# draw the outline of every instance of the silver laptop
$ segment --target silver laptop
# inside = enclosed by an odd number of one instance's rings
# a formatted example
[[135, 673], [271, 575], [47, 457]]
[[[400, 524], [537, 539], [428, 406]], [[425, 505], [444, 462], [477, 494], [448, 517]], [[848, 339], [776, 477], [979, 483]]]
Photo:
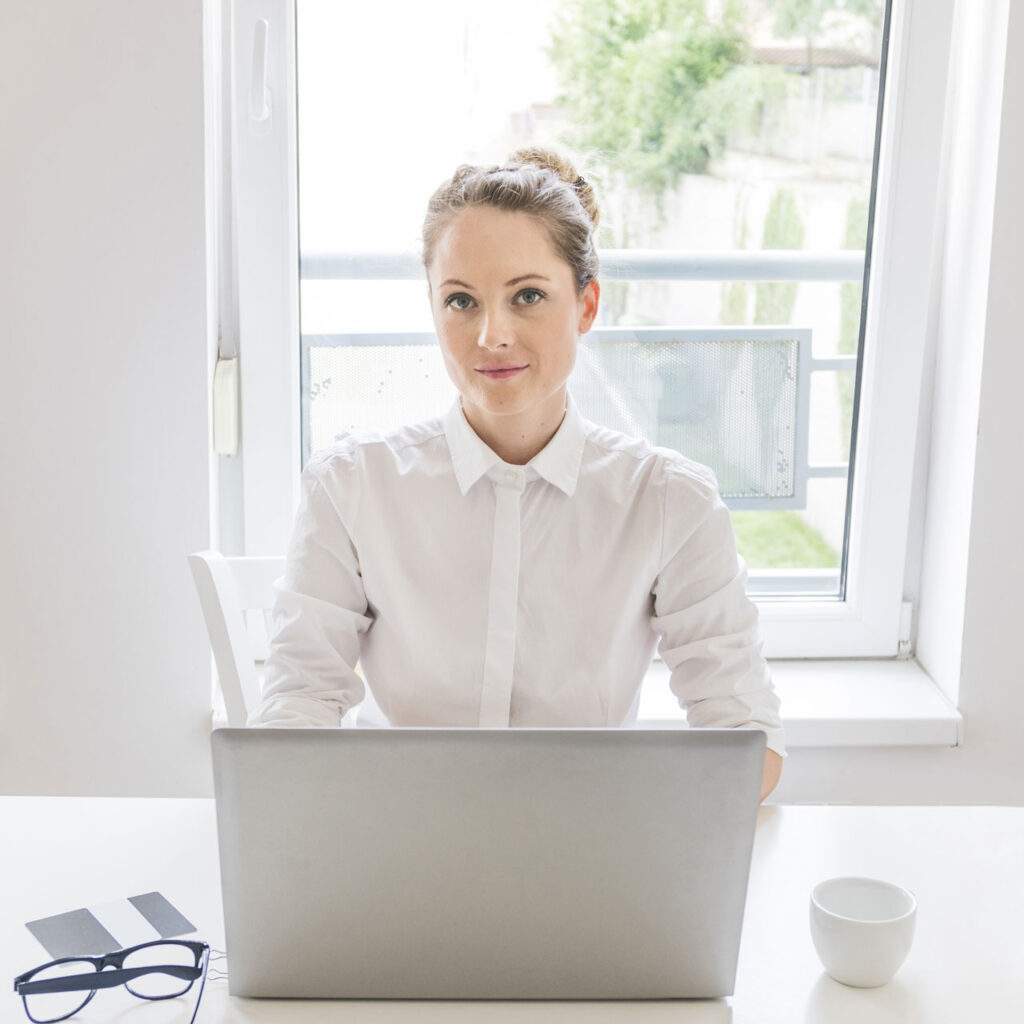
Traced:
[[479, 999], [624, 999], [722, 997], [733, 991], [766, 740], [761, 731], [394, 729], [223, 729], [213, 733], [213, 756], [230, 991], [237, 996], [344, 998]]

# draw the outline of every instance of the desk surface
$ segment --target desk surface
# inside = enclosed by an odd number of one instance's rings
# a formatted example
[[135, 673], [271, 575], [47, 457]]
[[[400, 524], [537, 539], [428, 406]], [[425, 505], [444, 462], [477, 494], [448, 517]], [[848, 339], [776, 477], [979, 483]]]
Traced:
[[[747, 1024], [898, 1021], [903, 1024], [1024, 1020], [1024, 808], [931, 808], [767, 807], [760, 812], [735, 996], [722, 1001], [633, 1003], [457, 1003], [268, 1001], [231, 998], [224, 981], [208, 981], [197, 1024], [369, 1022], [373, 1024], [452, 1022], [657, 1021]], [[0, 952], [9, 977], [0, 1000], [0, 1021], [27, 1020], [9, 986], [13, 976], [50, 958], [22, 925], [25, 921], [153, 890], [161, 891], [197, 925], [199, 937], [224, 948], [213, 801], [193, 800], [4, 797], [0, 799], [4, 841], [0, 845]], [[848, 874], [884, 877], [914, 890], [920, 904], [914, 948], [897, 977], [881, 990], [855, 990], [835, 983], [822, 972], [809, 938], [807, 904], [811, 887], [822, 878]], [[120, 1020], [156, 1024], [187, 1021], [184, 1006], [139, 1003], [122, 990], [103, 992], [74, 1020], [86, 1024]]]

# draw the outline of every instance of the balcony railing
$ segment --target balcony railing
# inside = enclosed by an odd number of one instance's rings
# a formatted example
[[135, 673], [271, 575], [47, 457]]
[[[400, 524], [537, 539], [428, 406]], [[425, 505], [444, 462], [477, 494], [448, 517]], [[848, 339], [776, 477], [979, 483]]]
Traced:
[[[856, 369], [856, 355], [814, 356], [810, 329], [791, 327], [599, 328], [591, 332], [579, 366], [572, 390], [584, 411], [601, 423], [648, 435], [654, 443], [666, 443], [712, 465], [719, 473], [723, 496], [733, 508], [804, 508], [807, 478], [848, 476], [848, 463], [810, 464], [807, 457], [811, 374]], [[599, 254], [603, 280], [826, 281], [862, 281], [864, 270], [863, 252], [602, 250]], [[312, 402], [327, 398], [322, 367], [318, 381], [312, 363], [343, 357], [339, 349], [347, 349], [352, 365], [334, 364], [336, 374], [351, 373], [358, 363], [369, 376], [385, 376], [354, 351], [369, 346], [390, 349], [392, 357], [420, 352], [417, 363], [436, 358], [434, 335], [426, 332], [377, 332], [302, 336], [302, 417], [304, 456], [310, 454]], [[302, 280], [421, 280], [424, 272], [417, 252], [334, 252], [304, 254], [300, 263]], [[615, 386], [631, 379], [634, 383], [626, 400], [616, 396]], [[698, 406], [708, 415], [699, 430], [688, 412]], [[705, 442], [713, 436], [722, 447], [716, 458]], [[663, 400], [667, 393], [686, 396], [674, 406]], [[427, 380], [440, 366], [439, 358], [421, 375]], [[759, 469], [747, 464], [752, 450], [758, 450]], [[367, 409], [377, 400], [369, 382]], [[717, 345], [721, 351], [712, 359], [707, 352]], [[381, 380], [377, 393], [383, 394], [387, 381]], [[358, 415], [351, 418], [356, 429], [361, 424]]]
[[[862, 251], [743, 250], [711, 251], [639, 250], [604, 249], [599, 252], [602, 279], [631, 281], [646, 280], [791, 281], [862, 281], [864, 272], [864, 258]], [[424, 276], [420, 255], [415, 252], [350, 252], [303, 253], [300, 263], [301, 279], [324, 280], [418, 280]]]

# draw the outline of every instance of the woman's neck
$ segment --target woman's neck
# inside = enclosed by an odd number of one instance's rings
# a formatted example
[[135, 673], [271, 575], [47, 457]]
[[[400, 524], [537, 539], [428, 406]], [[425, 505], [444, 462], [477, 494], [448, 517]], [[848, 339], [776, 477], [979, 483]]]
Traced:
[[525, 465], [545, 447], [557, 431], [563, 421], [567, 407], [566, 393], [563, 389], [541, 408], [535, 407], [513, 414], [495, 414], [465, 402], [460, 403], [468, 423], [485, 444], [505, 462], [514, 465]]

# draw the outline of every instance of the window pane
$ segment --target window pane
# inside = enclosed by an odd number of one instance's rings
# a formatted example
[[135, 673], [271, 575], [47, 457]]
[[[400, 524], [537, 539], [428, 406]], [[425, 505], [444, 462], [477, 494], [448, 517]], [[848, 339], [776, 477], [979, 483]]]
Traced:
[[849, 455], [850, 429], [852, 409], [853, 373], [852, 367], [849, 371], [823, 371], [812, 374], [810, 398], [810, 433], [809, 460], [814, 465], [835, 465], [845, 463]]
[[[652, 422], [615, 423], [713, 466], [735, 515], [740, 550], [760, 576], [752, 589], [761, 597], [804, 591], [840, 596], [856, 362], [861, 332], [863, 267], [870, 206], [885, 7], [883, 0], [800, 4], [787, 0], [655, 0], [522, 0], [511, 18], [506, 9], [469, 0], [438, 0], [428, 5], [339, 5], [329, 0], [297, 0], [304, 457], [352, 431], [387, 427], [443, 413], [454, 395], [434, 346], [424, 283], [413, 256], [379, 275], [330, 254], [415, 254], [427, 197], [459, 162], [498, 163], [519, 145], [551, 143], [578, 155], [601, 200], [602, 310], [587, 357], [591, 367], [615, 362], [616, 373], [578, 373], [574, 385], [595, 419], [637, 405], [630, 396], [657, 392]], [[764, 327], [808, 333], [809, 343], [781, 377], [753, 340]], [[741, 348], [761, 374], [741, 410], [726, 385]], [[706, 329], [720, 352], [712, 359], [697, 359], [689, 331]], [[627, 344], [614, 331], [635, 331]]]

